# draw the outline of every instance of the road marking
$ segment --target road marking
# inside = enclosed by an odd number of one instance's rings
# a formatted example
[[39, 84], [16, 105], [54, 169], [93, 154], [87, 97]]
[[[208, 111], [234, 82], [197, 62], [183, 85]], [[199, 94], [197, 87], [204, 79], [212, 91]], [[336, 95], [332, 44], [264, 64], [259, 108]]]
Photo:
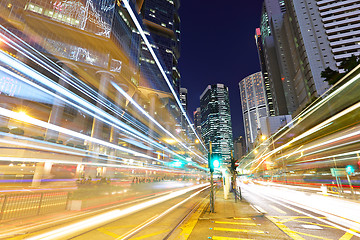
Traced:
[[241, 218], [235, 217], [232, 219], [237, 220], [253, 220], [250, 218]]
[[149, 234], [144, 235], [139, 237], [129, 239], [132, 240], [139, 240], [154, 236], [164, 233], [170, 231], [168, 230], [163, 230], [161, 231], [160, 231]]
[[100, 228], [96, 229], [100, 232], [101, 232], [105, 234], [114, 238], [118, 238], [120, 235], [119, 235], [107, 230], [106, 228]]
[[218, 236], [214, 236], [210, 239], [217, 240], [255, 240], [253, 239], [249, 239], [239, 238], [225, 237]]
[[[274, 216], [272, 217], [281, 218], [289, 218], [287, 217], [296, 219], [299, 218], [312, 218], [314, 217], [304, 216]], [[319, 218], [326, 219], [326, 217], [317, 217]]]
[[256, 205], [250, 205], [251, 207], [259, 213], [266, 214], [267, 212], [263, 209], [260, 207]]
[[293, 231], [291, 232], [306, 236], [319, 239], [328, 240], [332, 240], [327, 238], [326, 238], [310, 234], [308, 234], [301, 232]]
[[277, 226], [285, 233], [293, 239], [296, 240], [306, 240], [300, 236], [293, 231], [287, 227], [280, 221], [279, 221], [273, 217], [269, 216], [265, 216]]
[[182, 230], [180, 234], [180, 239], [184, 239], [185, 240], [189, 237], [198, 221], [200, 216], [204, 210], [208, 203], [208, 201], [204, 201], [202, 204], [195, 212], [190, 218], [184, 225], [183, 227], [180, 227]]
[[[350, 240], [352, 238], [353, 234], [349, 232], [347, 232], [338, 240]], [[357, 230], [351, 229], [348, 230], [355, 232]]]
[[219, 221], [215, 221], [215, 223], [220, 224], [225, 224], [240, 225], [254, 226], [258, 226], [254, 223], [249, 223], [233, 222], [229, 222]]
[[240, 229], [226, 228], [222, 228], [214, 227], [213, 230], [218, 231], [236, 232], [252, 233], [261, 234], [265, 234], [265, 232], [260, 230], [252, 230]]
[[323, 228], [319, 226], [313, 225], [301, 225], [303, 228], [317, 230], [322, 230]]
[[278, 212], [284, 214], [286, 214], [286, 212], [272, 205], [269, 205], [269, 206]]
[[327, 225], [315, 223], [309, 222], [298, 220], [292, 220], [295, 222], [304, 223], [308, 224], [315, 225], [322, 227], [326, 227], [328, 228], [339, 229], [330, 225]]
[[[285, 200], [282, 200], [277, 197], [271, 196], [273, 197], [269, 197], [269, 195], [263, 196], [265, 195], [260, 195], [260, 194], [253, 191], [253, 193], [263, 198], [282, 206], [299, 213], [303, 215], [306, 215], [324, 223], [331, 225], [338, 228], [339, 229], [344, 231], [345, 232], [349, 231], [354, 235], [360, 237], [360, 234], [357, 233], [353, 231], [347, 229], [339, 225], [312, 215], [303, 211], [298, 210], [285, 204], [280, 202]], [[308, 207], [297, 203], [292, 202], [293, 205], [299, 208], [305, 209], [309, 211], [314, 211], [313, 209]], [[328, 213], [321, 211], [323, 214], [330, 214]], [[337, 217], [339, 217], [335, 215], [331, 214], [330, 215]], [[316, 209], [315, 210], [315, 212], [319, 212]]]

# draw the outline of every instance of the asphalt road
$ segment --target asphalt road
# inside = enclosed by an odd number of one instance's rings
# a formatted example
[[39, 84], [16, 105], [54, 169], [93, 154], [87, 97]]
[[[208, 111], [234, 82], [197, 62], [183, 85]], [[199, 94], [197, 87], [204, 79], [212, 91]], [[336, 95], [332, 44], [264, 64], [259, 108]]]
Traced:
[[[336, 221], [329, 214], [324, 214], [319, 210], [309, 210], [309, 207], [299, 205], [293, 202], [284, 200], [283, 196], [279, 195], [279, 190], [271, 186], [263, 186], [256, 184], [243, 184], [242, 187], [243, 197], [259, 212], [263, 214], [283, 231], [293, 239], [297, 240], [308, 239], [331, 239], [350, 240], [360, 239], [360, 229], [353, 229]], [[289, 194], [288, 192], [284, 192], [284, 194]]]

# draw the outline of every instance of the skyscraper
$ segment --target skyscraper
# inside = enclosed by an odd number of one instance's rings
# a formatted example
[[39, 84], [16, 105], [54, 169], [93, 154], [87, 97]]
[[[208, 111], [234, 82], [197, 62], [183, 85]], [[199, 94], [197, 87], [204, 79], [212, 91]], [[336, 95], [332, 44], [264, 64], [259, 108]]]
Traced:
[[197, 133], [201, 138], [201, 110], [199, 106], [193, 113], [194, 121], [194, 126]]
[[234, 140], [234, 153], [233, 155], [235, 160], [240, 160], [242, 156], [244, 156], [246, 152], [245, 140], [244, 139], [242, 136], [240, 136]]
[[360, 12], [360, 6], [359, 2], [355, 1], [348, 0], [342, 1], [337, 1], [333, 0], [331, 1], [316, 1], [317, 6], [322, 20], [323, 26], [328, 37], [332, 51], [334, 55], [335, 60], [338, 66], [340, 62], [346, 58], [350, 57], [352, 54], [356, 56], [360, 55], [360, 32], [358, 28], [360, 22], [359, 18]]
[[229, 163], [231, 156], [231, 150], [233, 150], [232, 128], [231, 119], [230, 109], [228, 88], [222, 84], [216, 84], [214, 85], [208, 85], [200, 97], [201, 119], [201, 128], [202, 136], [208, 149], [210, 141], [212, 142], [212, 152], [221, 154], [224, 163]]
[[332, 53], [328, 38], [325, 31], [323, 23], [316, 0], [306, 0], [302, 1], [286, 0], [285, 2], [287, 11], [284, 20], [284, 27], [282, 35], [287, 37], [289, 49], [286, 50], [286, 55], [289, 56], [289, 62], [292, 62], [294, 67], [293, 79], [293, 83], [300, 109], [301, 109], [315, 97], [322, 95], [329, 87], [321, 76], [321, 72], [328, 66], [336, 70], [336, 66], [333, 53]]
[[[306, 0], [302, 1], [290, 0], [264, 0], [260, 28], [262, 44], [259, 54], [263, 74], [265, 83], [269, 80], [274, 105], [275, 115], [279, 115], [294, 114], [302, 109], [315, 98], [323, 94], [329, 87], [321, 76], [321, 72], [328, 66], [333, 69], [337, 69], [329, 40], [331, 35], [335, 35], [336, 30], [333, 27], [337, 26], [336, 20], [340, 21], [339, 27], [343, 27], [341, 21], [341, 12], [337, 7], [341, 5], [349, 7], [349, 3], [346, 1], [337, 2], [334, 6], [335, 1], [328, 1]], [[353, 45], [351, 49], [341, 48], [336, 52], [345, 51], [343, 56], [351, 56], [350, 52], [357, 51]], [[329, 38], [326, 34], [324, 26], [325, 21], [329, 31]], [[339, 36], [333, 39], [341, 39], [343, 33], [341, 29], [338, 32]], [[333, 14], [340, 14], [339, 16], [331, 16], [333, 7], [337, 10]], [[352, 10], [360, 9], [355, 6], [351, 6]], [[320, 14], [319, 9], [326, 18], [323, 19]], [[352, 45], [349, 40], [345, 40], [347, 44]], [[257, 36], [257, 44], [259, 50], [259, 41]], [[351, 13], [348, 17], [356, 16]], [[263, 62], [260, 56], [263, 55]]]
[[188, 103], [187, 98], [188, 91], [187, 88], [180, 88], [180, 100], [183, 107], [185, 111], [187, 111], [187, 107]]
[[[282, 63], [278, 53], [278, 45], [280, 42], [275, 39], [275, 37], [279, 31], [281, 24], [281, 20], [284, 12], [283, 1], [275, 0], [265, 0], [263, 3], [260, 25], [260, 29], [256, 31], [256, 40], [261, 68], [263, 75], [267, 100], [267, 102], [272, 103], [273, 107], [269, 104], [269, 115], [273, 116], [278, 115], [288, 114], [290, 108], [291, 113], [292, 107], [288, 106], [289, 102], [286, 96], [291, 96], [292, 89], [285, 85], [284, 76], [282, 76], [281, 67]], [[275, 20], [277, 24], [274, 24]]]
[[[177, 68], [178, 60], [180, 57], [180, 19], [178, 13], [178, 9], [180, 6], [180, 1], [176, 0], [172, 1], [168, 0], [144, 0], [141, 9], [141, 17], [142, 15], [144, 25], [148, 28], [148, 32], [146, 33], [149, 37], [152, 49], [160, 56], [160, 60], [166, 74], [173, 87], [179, 95], [180, 87], [180, 74]], [[141, 43], [140, 64], [140, 71], [144, 79], [140, 82], [146, 87], [148, 87], [163, 91], [168, 91], [168, 88], [163, 79], [160, 72], [154, 70], [153, 66], [155, 63], [150, 56], [149, 50], [143, 42]]]
[[267, 68], [267, 64], [265, 62], [265, 55], [263, 47], [261, 31], [260, 28], [257, 28], [255, 34], [255, 39], [257, 47], [259, 59], [261, 70], [263, 76], [265, 89], [266, 97], [266, 98], [268, 105], [269, 114], [270, 116], [274, 116], [276, 115], [276, 111], [275, 110], [276, 106], [274, 104], [273, 94], [271, 90], [269, 75]]
[[245, 137], [247, 149], [251, 149], [256, 138], [260, 127], [260, 118], [268, 116], [268, 112], [266, 100], [265, 90], [263, 78], [261, 72], [257, 72], [243, 79], [239, 83], [241, 102], [243, 114], [245, 133]]

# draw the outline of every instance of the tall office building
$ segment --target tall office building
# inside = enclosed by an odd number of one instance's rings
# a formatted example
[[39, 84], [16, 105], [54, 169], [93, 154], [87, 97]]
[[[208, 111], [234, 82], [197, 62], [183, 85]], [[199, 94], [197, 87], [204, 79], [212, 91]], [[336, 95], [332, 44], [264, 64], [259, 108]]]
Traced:
[[[337, 69], [334, 58], [334, 54], [337, 50], [330, 51], [332, 47], [329, 43], [330, 35], [334, 35], [334, 44], [338, 46], [342, 45], [336, 39], [341, 39], [343, 34], [354, 35], [349, 33], [344, 33], [345, 28], [339, 30], [338, 37], [334, 27], [337, 25], [336, 20], [340, 21], [340, 28], [345, 21], [341, 22], [341, 10], [337, 9], [338, 6], [350, 6], [348, 1], [328, 1], [306, 0], [302, 1], [290, 0], [264, 0], [260, 28], [260, 32], [262, 45], [262, 50], [259, 54], [265, 83], [269, 77], [270, 86], [274, 105], [275, 115], [279, 115], [294, 114], [302, 109], [316, 97], [322, 95], [329, 87], [321, 76], [321, 72], [328, 66], [333, 69]], [[339, 52], [344, 50], [346, 54], [341, 56], [350, 56], [349, 52], [356, 52], [355, 48], [352, 43], [351, 50], [341, 46]], [[324, 24], [328, 27], [328, 36], [326, 35]], [[357, 9], [356, 5], [349, 7], [353, 10]], [[344, 35], [346, 43], [351, 44]], [[259, 49], [259, 41], [257, 36], [257, 44]], [[323, 12], [320, 16], [319, 8]], [[261, 53], [263, 56], [263, 63], [261, 59]], [[340, 14], [335, 17], [332, 14]], [[357, 15], [350, 14], [349, 17]], [[348, 26], [346, 29], [353, 28]]]
[[231, 119], [230, 109], [228, 88], [222, 84], [216, 84], [214, 85], [209, 85], [200, 96], [201, 120], [201, 128], [202, 136], [207, 147], [209, 150], [209, 146], [210, 140], [212, 143], [212, 152], [221, 154], [224, 163], [229, 163], [231, 158], [231, 150], [233, 150], [232, 128]]
[[[146, 33], [149, 37], [150, 43], [152, 48], [160, 57], [160, 61], [169, 80], [172, 86], [177, 92], [179, 95], [180, 87], [180, 74], [177, 67], [178, 61], [180, 57], [180, 19], [178, 14], [178, 10], [180, 6], [180, 0], [168, 1], [170, 0], [144, 0], [141, 6], [141, 14], [144, 25], [149, 29]], [[141, 43], [140, 64], [140, 69], [142, 77], [141, 85], [163, 91], [169, 92], [168, 87], [164, 81], [160, 71], [155, 71], [153, 66], [155, 63], [151, 56], [149, 51], [144, 42]]]
[[360, 21], [359, 14], [360, 16], [360, 5], [359, 1], [347, 0], [337, 1], [339, 0], [317, 0], [316, 2], [322, 21], [328, 39], [337, 65], [339, 66], [340, 62], [345, 59], [352, 55], [359, 56], [360, 54], [360, 33], [359, 29]]
[[336, 65], [333, 54], [330, 47], [328, 37], [325, 31], [322, 17], [320, 15], [316, 0], [306, 0], [302, 1], [290, 0], [285, 1], [287, 10], [284, 21], [285, 22], [282, 34], [287, 37], [289, 49], [287, 50], [287, 54], [290, 58], [289, 62], [293, 62], [294, 72], [293, 82], [295, 89], [298, 102], [301, 109], [315, 97], [322, 95], [329, 87], [321, 76], [321, 72], [328, 66], [336, 70]]
[[194, 122], [194, 126], [197, 133], [201, 138], [201, 110], [199, 106], [193, 113]]
[[243, 114], [243, 118], [245, 131], [245, 138], [247, 149], [252, 149], [254, 143], [256, 139], [258, 132], [260, 128], [260, 117], [268, 117], [268, 112], [266, 99], [265, 88], [263, 78], [261, 72], [257, 72], [241, 80], [239, 83], [241, 102]]
[[240, 160], [242, 156], [244, 156], [246, 152], [246, 150], [245, 139], [241, 136], [240, 136], [234, 140], [234, 153], [233, 155], [235, 160]]
[[[256, 34], [255, 36], [259, 57], [261, 69], [263, 73], [267, 102], [273, 105], [269, 104], [269, 115], [273, 116], [287, 114], [293, 110], [293, 107], [290, 105], [291, 101], [286, 97], [292, 96], [293, 90], [291, 87], [287, 86], [287, 82], [281, 71], [281, 64], [287, 64], [280, 59], [278, 53], [280, 48], [278, 46], [281, 42], [274, 37], [279, 34], [278, 33], [282, 23], [281, 21], [284, 11], [284, 5], [283, 1], [275, 0], [265, 0], [263, 4], [260, 24], [260, 28], [256, 30]], [[275, 21], [278, 24], [274, 24]]]
[[[180, 101], [182, 106], [185, 111], [186, 113], [187, 111], [187, 103], [188, 105], [187, 96], [188, 92], [186, 88], [180, 88]], [[181, 117], [181, 125], [182, 131], [187, 132], [188, 132], [188, 126], [186, 118], [183, 114]]]
[[266, 99], [268, 104], [269, 115], [271, 116], [275, 116], [276, 114], [273, 96], [273, 94], [271, 90], [269, 75], [267, 68], [267, 64], [265, 62], [265, 55], [263, 47], [261, 31], [260, 28], [257, 28], [255, 34], [255, 39], [257, 47], [260, 65], [264, 81], [265, 91], [266, 95]]
[[180, 99], [182, 106], [183, 107], [185, 111], [187, 111], [187, 107], [188, 103], [187, 99], [188, 91], [186, 88], [180, 88]]

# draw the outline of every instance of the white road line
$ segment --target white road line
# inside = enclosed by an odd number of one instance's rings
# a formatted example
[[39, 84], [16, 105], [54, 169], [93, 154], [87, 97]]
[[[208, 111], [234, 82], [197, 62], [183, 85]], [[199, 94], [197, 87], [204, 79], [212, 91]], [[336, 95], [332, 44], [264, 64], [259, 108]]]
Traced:
[[[348, 232], [358, 237], [360, 237], [360, 234], [359, 234], [341, 226], [332, 222], [322, 219], [313, 215], [300, 210], [289, 206], [285, 203], [281, 203], [286, 201], [288, 200], [283, 200], [273, 196], [263, 195], [261, 195], [255, 191], [252, 191], [252, 193], [257, 195], [268, 200], [278, 204], [293, 211], [300, 213], [315, 219], [324, 223], [330, 225], [346, 232]], [[313, 212], [315, 211], [312, 209], [307, 208], [306, 206], [302, 206], [296, 203], [292, 202], [291, 204], [303, 209]], [[329, 213], [326, 213], [322, 212], [324, 213], [318, 213], [325, 216], [328, 215], [330, 215], [335, 216]]]

